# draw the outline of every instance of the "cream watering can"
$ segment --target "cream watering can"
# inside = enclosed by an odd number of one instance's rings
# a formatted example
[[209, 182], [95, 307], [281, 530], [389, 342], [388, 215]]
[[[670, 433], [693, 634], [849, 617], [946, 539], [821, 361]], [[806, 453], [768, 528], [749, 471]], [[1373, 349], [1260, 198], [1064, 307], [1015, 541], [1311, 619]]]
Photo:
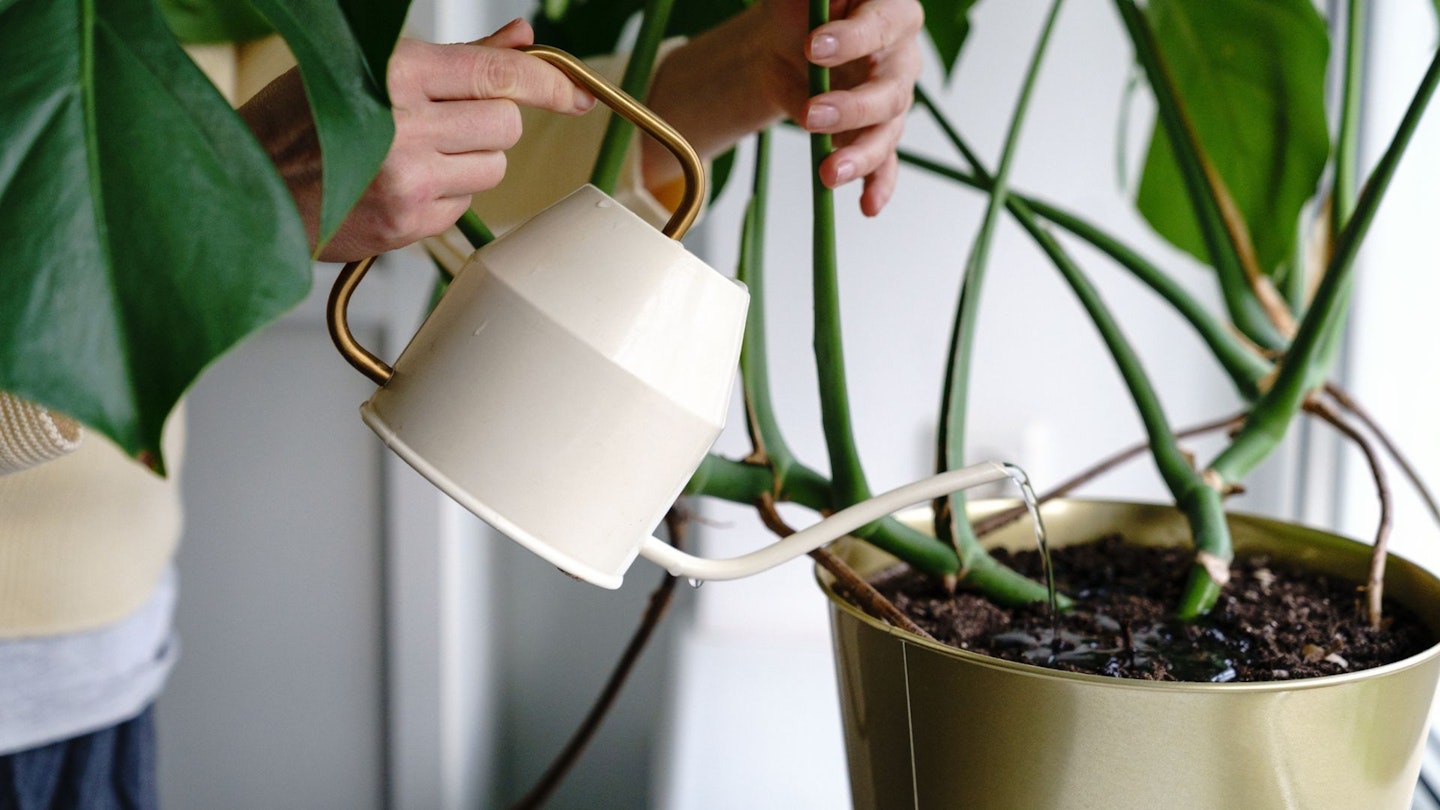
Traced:
[[347, 325], [346, 306], [374, 258], [345, 265], [334, 286], [328, 309], [331, 335], [342, 356], [380, 387], [361, 408], [362, 419], [396, 453], [449, 496], [499, 531], [575, 577], [613, 590], [638, 554], [697, 581], [746, 577], [807, 553], [889, 513], [954, 491], [1013, 477], [1007, 468], [990, 462], [922, 479], [841, 511], [768, 547], [731, 559], [704, 559], [681, 552], [651, 535], [723, 429], [731, 396], [749, 301], [747, 290], [692, 255], [678, 241], [693, 222], [705, 193], [703, 165], [691, 147], [667, 124], [568, 54], [543, 46], [525, 49], [556, 66], [675, 153], [684, 170], [686, 197], [661, 233], [595, 187], [586, 185], [474, 253], [392, 367], [358, 344]]

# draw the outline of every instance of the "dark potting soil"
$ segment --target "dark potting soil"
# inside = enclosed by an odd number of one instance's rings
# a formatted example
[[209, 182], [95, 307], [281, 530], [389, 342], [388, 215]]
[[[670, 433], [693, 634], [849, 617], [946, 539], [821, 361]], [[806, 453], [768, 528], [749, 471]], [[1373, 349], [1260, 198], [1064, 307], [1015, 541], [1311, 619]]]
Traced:
[[[971, 593], [948, 594], [937, 579], [897, 567], [874, 578], [874, 586], [940, 642], [996, 657], [1071, 671], [1138, 679], [1184, 681], [1268, 681], [1329, 675], [1381, 666], [1423, 651], [1434, 642], [1428, 629], [1410, 612], [1386, 599], [1382, 629], [1373, 632], [1361, 615], [1363, 593], [1357, 583], [1291, 568], [1263, 556], [1235, 559], [1229, 581], [1209, 616], [1190, 624], [1177, 623], [1170, 615], [1178, 601], [1192, 559], [1187, 549], [1158, 549], [1128, 544], [1115, 537], [1051, 550], [1059, 590], [1076, 600], [1074, 609], [1060, 613], [1058, 644], [1047, 608], [1042, 603], [1009, 610]], [[1038, 580], [1042, 575], [1039, 554], [997, 552], [997, 559]]]

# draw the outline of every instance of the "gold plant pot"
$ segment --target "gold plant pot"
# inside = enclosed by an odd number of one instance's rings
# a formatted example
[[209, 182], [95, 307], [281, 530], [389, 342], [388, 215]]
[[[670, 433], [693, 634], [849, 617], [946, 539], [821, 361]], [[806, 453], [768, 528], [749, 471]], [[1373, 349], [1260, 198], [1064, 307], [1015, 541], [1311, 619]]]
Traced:
[[[1440, 646], [1384, 667], [1321, 678], [1262, 683], [1159, 683], [1068, 673], [1004, 661], [930, 642], [880, 623], [833, 594], [828, 574], [817, 574], [829, 598], [853, 797], [855, 808], [1013, 810], [1077, 809], [1354, 808], [1407, 810], [1415, 787], [1440, 665]], [[1117, 531], [1133, 542], [1161, 546], [1189, 544], [1188, 527], [1171, 506], [1058, 500], [1046, 505], [1043, 514], [1053, 547], [1086, 542]], [[1333, 575], [1364, 581], [1369, 547], [1329, 533], [1257, 517], [1230, 516], [1236, 552], [1261, 552]], [[1392, 557], [1387, 568], [1386, 595], [1412, 609], [1440, 638], [1440, 580], [1412, 563]], [[866, 544], [847, 541], [832, 548], [863, 575], [879, 571], [896, 560]], [[1017, 549], [1034, 547], [1029, 520], [1021, 520], [987, 538], [988, 545]], [[974, 507], [981, 515], [1009, 505], [991, 501]]]

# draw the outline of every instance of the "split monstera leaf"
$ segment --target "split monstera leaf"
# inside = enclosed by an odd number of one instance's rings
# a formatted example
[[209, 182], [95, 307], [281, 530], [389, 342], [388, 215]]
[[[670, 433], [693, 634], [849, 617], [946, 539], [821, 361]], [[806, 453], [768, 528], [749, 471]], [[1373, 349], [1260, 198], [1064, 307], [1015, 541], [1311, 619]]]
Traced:
[[[0, 389], [64, 412], [109, 437], [126, 451], [163, 473], [160, 436], [166, 418], [184, 391], [213, 359], [302, 299], [310, 287], [311, 253], [297, 210], [276, 170], [239, 117], [186, 55], [153, 0], [0, 0], [0, 49], [6, 65], [0, 85], [0, 223], [6, 268], [0, 275]], [[314, 0], [253, 0], [205, 5], [236, 13], [176, 27], [190, 38], [255, 26], [256, 17], [283, 35], [300, 64], [323, 153], [322, 243], [338, 226], [378, 169], [394, 134], [383, 79], [409, 0], [337, 3]], [[186, 0], [167, 0], [184, 20]]]

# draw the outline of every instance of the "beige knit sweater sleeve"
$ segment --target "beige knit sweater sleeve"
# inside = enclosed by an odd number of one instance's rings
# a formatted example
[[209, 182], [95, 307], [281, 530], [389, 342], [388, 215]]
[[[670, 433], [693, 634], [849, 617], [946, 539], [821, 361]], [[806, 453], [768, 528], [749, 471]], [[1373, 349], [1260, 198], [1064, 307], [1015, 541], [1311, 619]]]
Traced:
[[82, 435], [81, 426], [70, 418], [4, 392], [0, 392], [0, 476], [21, 471], [68, 454], [80, 446]]

